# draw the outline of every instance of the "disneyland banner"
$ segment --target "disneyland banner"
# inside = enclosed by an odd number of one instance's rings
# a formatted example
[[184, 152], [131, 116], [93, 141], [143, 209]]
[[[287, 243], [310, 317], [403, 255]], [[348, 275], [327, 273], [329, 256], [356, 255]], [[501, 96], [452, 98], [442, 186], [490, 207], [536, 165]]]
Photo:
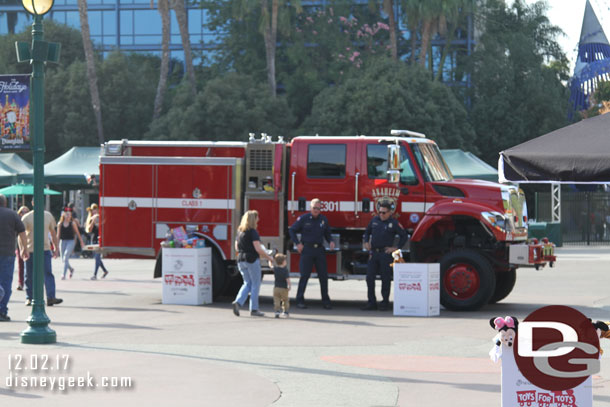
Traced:
[[29, 108], [29, 91], [30, 75], [0, 75], [0, 151], [11, 151], [30, 150]]

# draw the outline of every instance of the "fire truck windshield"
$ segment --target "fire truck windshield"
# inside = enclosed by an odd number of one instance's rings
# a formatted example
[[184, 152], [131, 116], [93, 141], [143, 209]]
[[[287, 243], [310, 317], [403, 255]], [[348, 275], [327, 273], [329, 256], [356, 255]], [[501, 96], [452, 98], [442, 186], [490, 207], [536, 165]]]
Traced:
[[411, 146], [418, 165], [426, 180], [427, 181], [449, 181], [453, 179], [453, 177], [440, 152], [436, 144], [426, 143], [413, 143]]

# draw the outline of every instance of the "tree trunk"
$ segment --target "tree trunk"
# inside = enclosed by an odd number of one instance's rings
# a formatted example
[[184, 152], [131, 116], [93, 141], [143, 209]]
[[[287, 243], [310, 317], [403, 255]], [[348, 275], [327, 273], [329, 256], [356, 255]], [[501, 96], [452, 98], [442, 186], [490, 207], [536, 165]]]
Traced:
[[440, 61], [439, 68], [435, 76], [434, 80], [437, 81], [442, 80], [443, 71], [443, 67], [447, 56], [451, 47], [451, 43], [453, 40], [456, 28], [457, 28], [458, 18], [456, 18], [455, 22], [452, 23], [448, 30], [446, 38], [446, 42], [443, 49]]
[[194, 70], [190, 40], [188, 29], [188, 19], [184, 0], [172, 0], [172, 7], [176, 14], [176, 18], [179, 26], [183, 48], [184, 49], [185, 65], [187, 77], [191, 85], [192, 94], [195, 95], [197, 91], [196, 80]]
[[167, 88], [167, 83], [169, 68], [169, 63], [170, 23], [169, 4], [168, 0], [158, 0], [158, 10], [161, 16], [162, 22], [162, 54], [160, 70], [160, 76], [154, 103], [153, 120], [160, 116], [163, 105], [164, 96]]
[[411, 65], [414, 65], [416, 61], [416, 51], [417, 37], [416, 39], [417, 32], [415, 28], [411, 28], [413, 29], [410, 29], [410, 34], [411, 50], [410, 61]]
[[428, 19], [423, 20], [422, 32], [421, 47], [421, 51], [419, 57], [419, 62], [422, 67], [426, 67], [426, 59], [430, 42], [431, 33], [432, 29], [432, 21]]
[[391, 55], [393, 60], [397, 62], [397, 43], [396, 26], [394, 10], [393, 4], [393, 0], [384, 0], [384, 8], [389, 17], [389, 31], [390, 39]]
[[[277, 35], [278, 0], [272, 0], [271, 21], [265, 24], [264, 33], [265, 48], [266, 54], [267, 72], [268, 82], [272, 97], [276, 96], [277, 87], [276, 83], [275, 64], [275, 59]], [[262, 15], [268, 12], [267, 8], [268, 6], [267, 0], [262, 0], [261, 4], [262, 10]]]
[[94, 112], [97, 127], [98, 139], [100, 144], [104, 144], [104, 138], [102, 120], [101, 105], [97, 82], [97, 77], [95, 65], [95, 61], [88, 20], [87, 7], [87, 0], [78, 0], [78, 4], [82, 38], [84, 50], [87, 69], [87, 74], [92, 105]]

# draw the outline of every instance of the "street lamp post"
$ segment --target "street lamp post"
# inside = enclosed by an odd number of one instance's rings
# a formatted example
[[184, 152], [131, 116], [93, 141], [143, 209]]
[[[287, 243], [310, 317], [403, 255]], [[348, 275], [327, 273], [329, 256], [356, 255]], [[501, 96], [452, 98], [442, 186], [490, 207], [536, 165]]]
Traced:
[[44, 62], [57, 62], [59, 58], [59, 44], [51, 43], [44, 41], [42, 18], [53, 6], [53, 0], [22, 0], [23, 7], [34, 16], [31, 49], [27, 43], [17, 42], [16, 45], [18, 62], [29, 62], [32, 66], [32, 73], [30, 85], [30, 130], [33, 155], [34, 190], [34, 234], [33, 267], [33, 303], [32, 311], [27, 321], [30, 326], [21, 333], [21, 342], [29, 344], [47, 344], [56, 342], [56, 332], [48, 327], [50, 320], [45, 312], [43, 287], [44, 263], [44, 207], [43, 196], [45, 143], [44, 138]]

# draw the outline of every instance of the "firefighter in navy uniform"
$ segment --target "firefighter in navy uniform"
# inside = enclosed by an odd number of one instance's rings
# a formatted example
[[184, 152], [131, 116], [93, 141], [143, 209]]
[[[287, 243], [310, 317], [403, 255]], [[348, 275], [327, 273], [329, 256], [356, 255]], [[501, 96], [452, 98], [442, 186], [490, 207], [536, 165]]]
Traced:
[[[382, 301], [379, 305], [379, 309], [383, 311], [389, 309], [389, 299], [392, 276], [392, 269], [391, 264], [393, 260], [391, 253], [404, 245], [408, 238], [407, 233], [396, 219], [391, 218], [392, 210], [392, 203], [383, 200], [379, 205], [378, 215], [373, 218], [367, 227], [364, 234], [364, 248], [370, 251], [370, 256], [367, 268], [366, 278], [368, 293], [368, 303], [361, 309], [366, 310], [374, 310], [378, 309], [375, 293], [375, 283], [376, 275], [380, 275], [382, 283], [381, 286]], [[398, 247], [393, 246], [396, 235], [399, 235]]]
[[[317, 273], [320, 285], [322, 301], [324, 309], [331, 309], [331, 302], [328, 293], [328, 279], [325, 249], [323, 245], [324, 238], [330, 243], [330, 249], [333, 250], [335, 246], [330, 233], [330, 228], [327, 218], [320, 213], [321, 207], [321, 201], [315, 197], [310, 203], [310, 207], [311, 213], [302, 215], [297, 220], [289, 229], [289, 233], [292, 240], [297, 245], [297, 250], [301, 255], [299, 265], [300, 277], [296, 297], [296, 306], [299, 308], [306, 308], [304, 297], [305, 290], [314, 265]], [[301, 233], [301, 239], [299, 240], [297, 233]]]

